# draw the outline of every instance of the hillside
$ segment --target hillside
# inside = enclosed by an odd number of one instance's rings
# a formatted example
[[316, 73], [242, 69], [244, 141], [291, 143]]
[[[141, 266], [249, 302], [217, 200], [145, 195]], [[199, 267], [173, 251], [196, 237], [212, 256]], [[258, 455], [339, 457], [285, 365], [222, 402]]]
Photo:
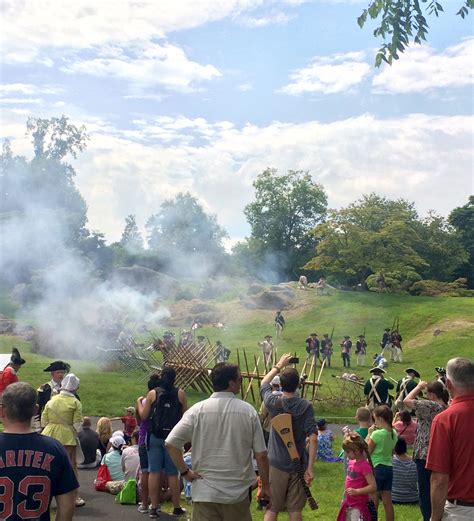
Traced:
[[[400, 317], [400, 328], [404, 341], [404, 360], [402, 364], [390, 364], [388, 377], [396, 379], [402, 377], [404, 367], [413, 366], [419, 370], [424, 379], [433, 378], [435, 366], [443, 366], [451, 356], [472, 356], [474, 336], [474, 299], [464, 298], [435, 298], [351, 292], [335, 292], [329, 296], [316, 296], [313, 290], [297, 291], [295, 306], [284, 313], [287, 323], [283, 339], [274, 341], [279, 353], [295, 352], [303, 362], [306, 357], [304, 341], [308, 334], [315, 332], [321, 335], [334, 329], [334, 345], [333, 368], [325, 369], [321, 381], [323, 385], [317, 395], [324, 400], [315, 402], [317, 414], [343, 422], [353, 415], [353, 407], [336, 405], [337, 394], [341, 392], [340, 382], [331, 376], [339, 375], [344, 372], [338, 346], [343, 334], [350, 335], [355, 344], [356, 337], [365, 330], [369, 348], [365, 368], [352, 367], [351, 371], [365, 378], [373, 354], [377, 351], [383, 329], [392, 325], [395, 317]], [[66, 353], [63, 358], [70, 362], [74, 371], [81, 379], [81, 395], [86, 415], [119, 415], [125, 406], [134, 403], [137, 396], [146, 392], [146, 382], [141, 374], [135, 380], [122, 374], [104, 371], [93, 361], [78, 361], [69, 359]], [[248, 355], [248, 365], [253, 366], [254, 355], [261, 354], [257, 344], [265, 334], [273, 334], [273, 311], [246, 310], [237, 301], [217, 303], [224, 316], [225, 329], [205, 328], [198, 331], [214, 342], [219, 339], [232, 350], [231, 360], [236, 361], [237, 350], [245, 349]], [[30, 353], [30, 345], [17, 337], [0, 334], [0, 352], [7, 353], [14, 344], [18, 347], [28, 362], [21, 370], [20, 377], [36, 386], [45, 381], [46, 376], [42, 371], [50, 358]], [[203, 395], [193, 392], [189, 392], [191, 402], [201, 399]], [[165, 328], [157, 328], [155, 333], [160, 335]], [[436, 329], [442, 332], [436, 336], [432, 335]]]

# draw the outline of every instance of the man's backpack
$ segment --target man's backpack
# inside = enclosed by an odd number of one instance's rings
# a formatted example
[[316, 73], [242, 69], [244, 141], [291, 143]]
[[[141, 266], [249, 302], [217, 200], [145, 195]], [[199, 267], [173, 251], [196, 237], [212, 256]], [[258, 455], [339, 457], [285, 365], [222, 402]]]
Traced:
[[156, 399], [154, 404], [152, 413], [150, 418], [151, 430], [154, 436], [161, 439], [165, 439], [182, 417], [182, 405], [178, 397], [178, 388], [173, 388], [172, 390], [168, 391], [160, 387], [155, 388], [156, 395]]

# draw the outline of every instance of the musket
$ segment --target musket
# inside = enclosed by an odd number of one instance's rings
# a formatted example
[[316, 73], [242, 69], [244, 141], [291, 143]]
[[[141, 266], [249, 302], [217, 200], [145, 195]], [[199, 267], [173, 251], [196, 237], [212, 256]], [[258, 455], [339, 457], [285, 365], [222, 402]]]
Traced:
[[333, 326], [330, 337], [331, 342], [332, 340], [335, 328], [335, 326]]
[[394, 319], [392, 325], [391, 331], [393, 331], [395, 329], [397, 317], [394, 317]]

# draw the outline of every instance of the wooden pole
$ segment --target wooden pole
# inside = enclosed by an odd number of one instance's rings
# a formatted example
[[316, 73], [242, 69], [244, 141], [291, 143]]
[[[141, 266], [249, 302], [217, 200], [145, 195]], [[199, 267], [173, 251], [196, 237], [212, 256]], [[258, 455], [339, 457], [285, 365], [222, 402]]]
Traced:
[[[252, 389], [253, 391], [253, 384], [254, 376], [253, 374], [256, 373], [256, 372], [258, 368], [259, 358], [255, 363], [255, 367], [252, 376], [249, 379], [249, 384], [245, 393], [243, 397], [243, 400], [246, 401], [246, 399], [250, 390]], [[252, 395], [255, 403], [255, 397], [252, 391]]]
[[[247, 374], [250, 374], [249, 369], [247, 357], [245, 349], [244, 348], [243, 352], [246, 368]], [[255, 401], [255, 397], [253, 389], [253, 388], [250, 384], [250, 389], [252, 396], [254, 403]], [[245, 396], [243, 399], [245, 400]]]

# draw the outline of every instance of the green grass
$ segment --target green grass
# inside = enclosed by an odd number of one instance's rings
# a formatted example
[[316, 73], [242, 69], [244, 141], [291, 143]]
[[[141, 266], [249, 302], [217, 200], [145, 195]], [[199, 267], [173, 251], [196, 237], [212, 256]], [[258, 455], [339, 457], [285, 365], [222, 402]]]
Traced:
[[[472, 357], [474, 336], [474, 298], [436, 298], [382, 295], [366, 293], [338, 292], [328, 297], [318, 297], [312, 292], [297, 292], [296, 307], [284, 313], [288, 323], [284, 339], [275, 341], [279, 353], [294, 352], [302, 359], [306, 357], [304, 341], [308, 334], [315, 331], [321, 335], [335, 327], [333, 368], [323, 372], [320, 396], [324, 396], [336, 380], [330, 376], [344, 373], [337, 345], [344, 334], [349, 334], [354, 340], [365, 328], [368, 345], [367, 364], [376, 350], [384, 328], [391, 326], [395, 316], [400, 316], [400, 327], [404, 340], [404, 363], [390, 365], [388, 375], [395, 379], [402, 377], [404, 368], [414, 365], [426, 380], [434, 376], [433, 368], [440, 365], [444, 366], [449, 358], [456, 356]], [[85, 361], [71, 360], [65, 357], [81, 380], [80, 394], [85, 414], [115, 416], [122, 413], [124, 407], [133, 404], [138, 396], [146, 393], [146, 382], [142, 375], [127, 375], [105, 371], [97, 361]], [[220, 338], [232, 351], [232, 359], [236, 360], [237, 349], [248, 351], [250, 369], [253, 369], [253, 355], [259, 356], [260, 351], [256, 344], [266, 334], [273, 333], [273, 311], [244, 310], [237, 301], [220, 303], [225, 317], [226, 330], [207, 328], [199, 330], [213, 342]], [[316, 514], [306, 508], [303, 515], [305, 521], [317, 519], [330, 521], [336, 518], [343, 490], [344, 475], [341, 464], [316, 462], [312, 491], [321, 506]], [[20, 373], [20, 379], [37, 387], [49, 377], [42, 371], [53, 358], [31, 353], [30, 344], [14, 336], [0, 335], [0, 352], [8, 353], [15, 344], [27, 360]], [[334, 418], [342, 423], [348, 423], [355, 413], [353, 408], [330, 405], [324, 401], [317, 401], [315, 407], [316, 417]], [[419, 508], [411, 506], [395, 506], [396, 518], [417, 521], [421, 520]], [[207, 396], [188, 390], [188, 401], [193, 403]], [[263, 513], [256, 510], [255, 500], [252, 505], [253, 519], [263, 521]], [[0, 301], [3, 310], [14, 311], [3, 296]], [[362, 376], [367, 376], [368, 367], [353, 370]], [[444, 329], [444, 334], [433, 337], [434, 328]], [[341, 439], [337, 436], [334, 447], [336, 452], [340, 446]], [[165, 328], [158, 328], [154, 333], [161, 334]], [[385, 519], [380, 508], [380, 519]]]
[[[373, 353], [377, 351], [383, 329], [392, 325], [394, 317], [400, 317], [400, 327], [404, 340], [404, 363], [390, 365], [388, 376], [398, 380], [404, 373], [404, 367], [413, 366], [418, 369], [425, 380], [434, 377], [434, 366], [444, 366], [449, 358], [456, 356], [471, 356], [474, 337], [474, 299], [445, 297], [436, 298], [349, 292], [337, 292], [330, 296], [318, 297], [311, 291], [298, 291], [295, 308], [285, 312], [287, 323], [284, 338], [275, 342], [279, 353], [295, 352], [303, 361], [306, 357], [304, 341], [308, 334], [315, 331], [321, 336], [334, 328], [334, 346], [333, 367], [324, 371], [321, 379], [322, 385], [318, 397], [327, 398], [330, 388], [332, 395], [339, 390], [332, 375], [341, 375], [344, 371], [338, 349], [339, 341], [344, 334], [350, 334], [355, 344], [356, 336], [365, 330], [368, 344], [367, 367], [350, 369], [361, 376], [368, 376], [368, 366]], [[91, 415], [119, 415], [124, 407], [134, 403], [137, 397], [146, 392], [146, 380], [141, 374], [125, 376], [119, 373], [106, 371], [97, 361], [77, 361], [65, 357], [81, 380], [80, 393], [85, 413]], [[237, 350], [246, 349], [249, 369], [253, 370], [255, 356], [261, 355], [257, 343], [266, 334], [273, 333], [273, 311], [245, 310], [237, 301], [221, 303], [226, 329], [202, 328], [199, 333], [207, 336], [213, 342], [220, 338], [232, 351], [231, 360], [236, 361]], [[8, 353], [15, 344], [28, 361], [22, 369], [19, 377], [37, 387], [46, 380], [48, 375], [42, 372], [52, 358], [31, 353], [29, 343], [13, 336], [0, 335], [0, 352]], [[316, 402], [316, 415], [335, 419], [343, 423], [353, 416], [353, 407], [340, 407], [323, 400]], [[203, 394], [188, 390], [189, 403], [205, 398]], [[437, 337], [433, 336], [435, 326], [446, 331]], [[245, 371], [245, 362], [241, 355], [241, 367]], [[161, 334], [165, 328], [158, 328], [154, 333]], [[253, 392], [257, 395], [256, 385]]]

